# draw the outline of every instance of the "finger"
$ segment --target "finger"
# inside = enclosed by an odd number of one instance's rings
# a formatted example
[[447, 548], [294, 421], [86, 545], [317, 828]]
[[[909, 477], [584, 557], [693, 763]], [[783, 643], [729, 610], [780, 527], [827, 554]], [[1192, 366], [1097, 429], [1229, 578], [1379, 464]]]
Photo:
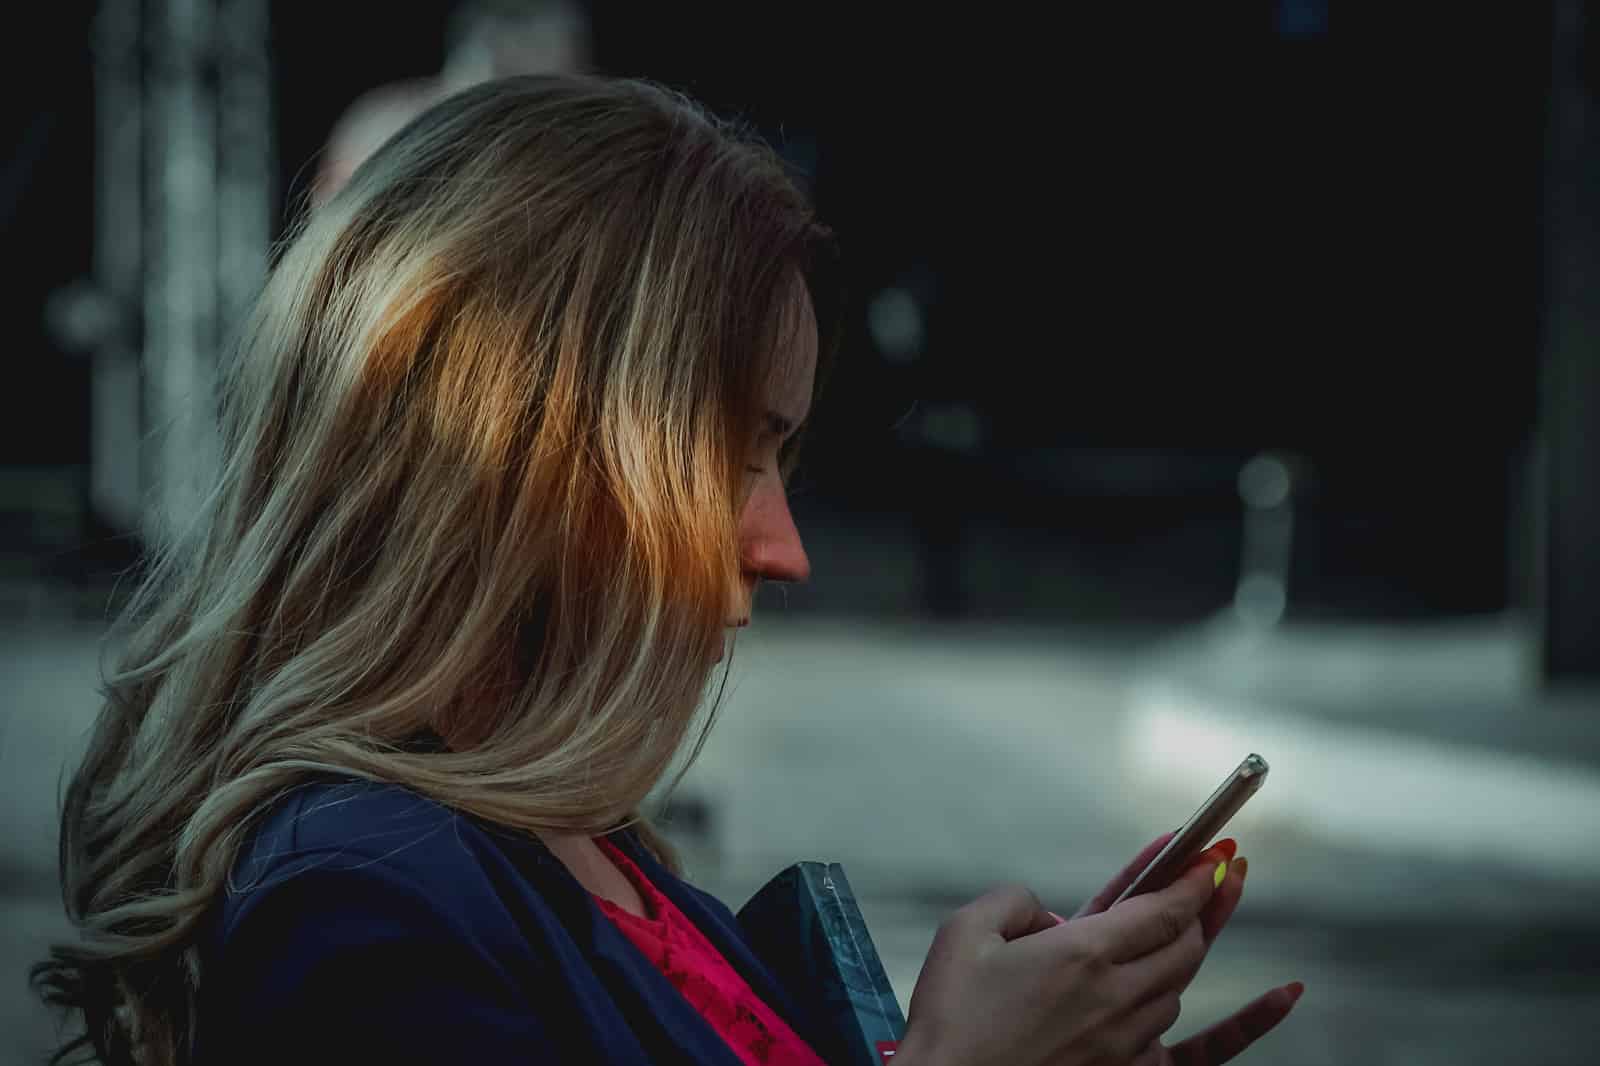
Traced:
[[1159, 1044], [1159, 1038], [1177, 1022], [1181, 1008], [1180, 997], [1174, 992], [1142, 1003], [1117, 1019], [1109, 1028], [1106, 1039], [1114, 1061], [1125, 1062], [1141, 1054], [1153, 1043]]
[[1058, 923], [1033, 892], [1021, 885], [1004, 885], [994, 889], [959, 909], [951, 920], [978, 930], [983, 935], [996, 935], [1007, 941], [1055, 927]]
[[1217, 874], [1227, 871], [1222, 849], [1210, 848], [1201, 854], [1193, 864], [1166, 889], [1129, 898], [1110, 910], [1081, 919], [1087, 934], [1092, 937], [1105, 958], [1115, 962], [1128, 962], [1170, 944], [1179, 938], [1215, 893], [1218, 883]]
[[1176, 832], [1167, 832], [1158, 837], [1145, 848], [1097, 894], [1078, 909], [1072, 917], [1080, 917], [1105, 911], [1135, 879], [1174, 836]]
[[[1190, 864], [1202, 860], [1206, 851], [1219, 851], [1217, 858], [1223, 861], [1232, 862], [1238, 843], [1232, 838], [1225, 838], [1214, 842], [1205, 849], [1183, 853], [1171, 855], [1170, 867], [1160, 876], [1148, 877], [1150, 870], [1146, 871], [1121, 898], [1125, 899], [1135, 895], [1158, 891], [1169, 886]], [[1170, 865], [1159, 855], [1151, 867]], [[1116, 907], [1117, 900], [1110, 905]]]
[[1166, 1066], [1167, 1060], [1167, 1050], [1158, 1039], [1152, 1041], [1133, 1061], [1129, 1066]]
[[1293, 982], [1264, 994], [1230, 1017], [1194, 1035], [1171, 1048], [1170, 1053], [1173, 1066], [1217, 1066], [1232, 1059], [1281, 1022], [1291, 1011], [1304, 989], [1300, 982]]
[[1205, 960], [1207, 949], [1198, 920], [1191, 920], [1184, 933], [1171, 943], [1114, 969], [1115, 994], [1119, 1002], [1142, 1003], [1170, 993], [1182, 993], [1192, 981]]
[[1242, 895], [1243, 873], [1237, 861], [1230, 863], [1225, 880], [1201, 911], [1193, 928], [1199, 941], [1191, 943], [1189, 930], [1172, 944], [1126, 964], [1124, 970], [1130, 987], [1139, 998], [1157, 994], [1171, 986], [1182, 992], [1192, 982], [1217, 934], [1234, 911]]
[[1199, 916], [1205, 944], [1211, 944], [1227, 922], [1241, 900], [1247, 863], [1242, 857], [1229, 863], [1227, 875], [1222, 884], [1202, 909]]

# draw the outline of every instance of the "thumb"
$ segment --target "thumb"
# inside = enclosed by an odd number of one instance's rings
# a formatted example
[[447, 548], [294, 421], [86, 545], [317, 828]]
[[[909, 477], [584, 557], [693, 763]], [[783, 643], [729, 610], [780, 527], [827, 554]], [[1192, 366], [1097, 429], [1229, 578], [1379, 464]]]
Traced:
[[1021, 885], [1004, 885], [992, 890], [963, 907], [957, 914], [960, 924], [986, 934], [998, 934], [1002, 939], [1009, 941], [1054, 927], [1058, 921], [1042, 904], [1033, 892]]

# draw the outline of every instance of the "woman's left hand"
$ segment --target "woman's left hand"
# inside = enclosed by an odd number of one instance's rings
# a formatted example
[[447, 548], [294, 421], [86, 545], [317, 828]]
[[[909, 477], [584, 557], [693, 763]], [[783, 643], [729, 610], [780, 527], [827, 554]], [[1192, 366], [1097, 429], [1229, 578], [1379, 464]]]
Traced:
[[[1228, 876], [1201, 912], [1200, 917], [1205, 943], [1209, 946], [1229, 919], [1241, 898], [1246, 864], [1234, 859], [1236, 845], [1229, 839], [1211, 846], [1225, 846], [1230, 867]], [[1098, 893], [1079, 908], [1072, 917], [1077, 918], [1106, 911], [1175, 835], [1173, 831], [1159, 836], [1146, 847]]]
[[[1217, 1066], [1232, 1059], [1285, 1018], [1303, 991], [1303, 984], [1295, 982], [1268, 991], [1227, 1018], [1169, 1048], [1156, 1040], [1130, 1066]], [[1240, 901], [1248, 863], [1242, 858], [1232, 860], [1233, 848], [1229, 847], [1230, 862], [1225, 880], [1199, 914], [1203, 937], [1208, 948], [1227, 922]], [[1150, 843], [1096, 895], [1082, 905], [1073, 915], [1073, 919], [1104, 912], [1175, 835], [1168, 831]]]
[[1154, 1040], [1129, 1066], [1217, 1066], [1234, 1058], [1286, 1017], [1304, 990], [1301, 982], [1292, 982], [1265, 993], [1226, 1019], [1170, 1047]]

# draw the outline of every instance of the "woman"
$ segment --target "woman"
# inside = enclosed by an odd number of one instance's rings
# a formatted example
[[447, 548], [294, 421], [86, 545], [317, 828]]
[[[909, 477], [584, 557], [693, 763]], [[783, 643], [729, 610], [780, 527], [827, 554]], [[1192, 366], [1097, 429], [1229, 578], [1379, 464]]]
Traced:
[[[486, 82], [435, 105], [372, 155], [331, 202], [311, 214], [277, 263], [223, 378], [221, 478], [188, 532], [162, 548], [127, 611], [133, 628], [63, 814], [63, 890], [84, 942], [59, 946], [35, 974], [50, 1001], [84, 1012], [87, 1044], [105, 1063], [815, 1062], [806, 1022], [741, 940], [729, 909], [681, 880], [674, 855], [638, 811], [688, 734], [729, 628], [746, 624], [758, 580], [804, 581], [809, 567], [784, 496], [799, 436], [830, 357], [837, 318], [831, 240], [770, 151], [676, 95], [643, 83], [554, 75]], [[1022, 888], [996, 889], [942, 926], [912, 1002], [898, 1064], [1170, 1062], [1158, 1038], [1240, 890], [1240, 875], [1213, 875], [1219, 853], [1168, 890], [1060, 924]], [[1289, 992], [1276, 989], [1182, 1054], [1221, 1062], [1286, 1013]]]

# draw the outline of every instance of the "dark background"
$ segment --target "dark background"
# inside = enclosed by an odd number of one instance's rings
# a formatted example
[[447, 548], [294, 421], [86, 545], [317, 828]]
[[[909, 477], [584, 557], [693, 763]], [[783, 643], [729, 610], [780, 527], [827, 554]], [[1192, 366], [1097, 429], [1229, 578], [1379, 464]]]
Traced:
[[[731, 641], [720, 723], [672, 804], [696, 883], [735, 907], [784, 864], [813, 857], [846, 865], [902, 1005], [949, 910], [1008, 880], [1068, 914], [1161, 827], [1178, 824], [1248, 749], [1273, 762], [1273, 782], [1228, 827], [1252, 860], [1248, 896], [1183, 1002], [1188, 1032], [1291, 978], [1308, 986], [1292, 1017], [1239, 1061], [1300, 1066], [1567, 1063], [1596, 1043], [1600, 793], [1600, 493], [1600, 39], [1586, 0], [1341, 9], [1337, 55], [1323, 0], [1200, 5], [1081, 4], [1043, 14], [1017, 6], [632, 4], [591, 3], [595, 68], [675, 85], [769, 136], [804, 179], [842, 240], [852, 301], [840, 364], [818, 409], [791, 496], [813, 569], [807, 586], [763, 589], [754, 624]], [[91, 4], [61, 3], [8, 11], [12, 62], [0, 65], [0, 244], [12, 373], [0, 396], [0, 829], [0, 1064], [37, 1063], [54, 1030], [20, 976], [66, 928], [56, 881], [58, 798], [96, 712], [116, 583], [143, 546], [91, 496], [91, 352], [61, 332], [63, 296], [89, 276], [95, 214]], [[441, 1], [310, 3], [271, 4], [274, 237], [307, 191], [336, 119], [373, 87], [439, 72], [456, 6]], [[1237, 611], [1251, 558], [1240, 471], [1267, 452], [1296, 472], [1286, 616]], [[926, 341], [909, 360], [873, 325], [894, 292], [917, 302]]]
[[[758, 126], [813, 178], [819, 205], [845, 245], [856, 311], [797, 486], [796, 510], [820, 526], [912, 514], [926, 579], [912, 603], [856, 604], [835, 587], [829, 605], [945, 614], [1202, 614], [1227, 600], [1238, 572], [1240, 464], [1266, 447], [1305, 457], [1290, 600], [1298, 611], [1366, 615], [1487, 613], [1519, 602], [1511, 539], [1537, 410], [1542, 314], [1540, 195], [1549, 82], [1550, 12], [1546, 4], [1451, 8], [1411, 22], [1392, 9], [1376, 27], [1356, 26], [1334, 66], [1325, 5], [1259, 3], [1181, 12], [1105, 6], [1051, 21], [998, 6], [947, 12], [809, 5], [780, 16], [763, 7], [592, 4], [596, 66], [668, 82]], [[50, 293], [88, 271], [93, 117], [85, 4], [56, 4], [32, 13], [28, 65], [9, 66], [0, 105], [8, 135], [0, 220], [10, 265], [4, 313], [21, 373], [2, 401], [0, 463], [78, 474], [88, 459], [88, 364], [53, 341], [39, 312]], [[280, 213], [305, 187], [333, 120], [367, 87], [439, 70], [449, 3], [276, 4], [273, 15]], [[1033, 552], [1057, 553], [1105, 584], [1099, 595], [1026, 597], [1012, 584], [963, 580], [960, 570], [993, 525], [1026, 532]], [[895, 363], [876, 352], [864, 311], [874, 294], [910, 278], [925, 296], [926, 347], [914, 363]], [[982, 428], [974, 448], [951, 450], [917, 429], [922, 412], [962, 409]], [[35, 544], [13, 530], [11, 559], [61, 558], [62, 545]], [[85, 514], [79, 541], [111, 535]]]

